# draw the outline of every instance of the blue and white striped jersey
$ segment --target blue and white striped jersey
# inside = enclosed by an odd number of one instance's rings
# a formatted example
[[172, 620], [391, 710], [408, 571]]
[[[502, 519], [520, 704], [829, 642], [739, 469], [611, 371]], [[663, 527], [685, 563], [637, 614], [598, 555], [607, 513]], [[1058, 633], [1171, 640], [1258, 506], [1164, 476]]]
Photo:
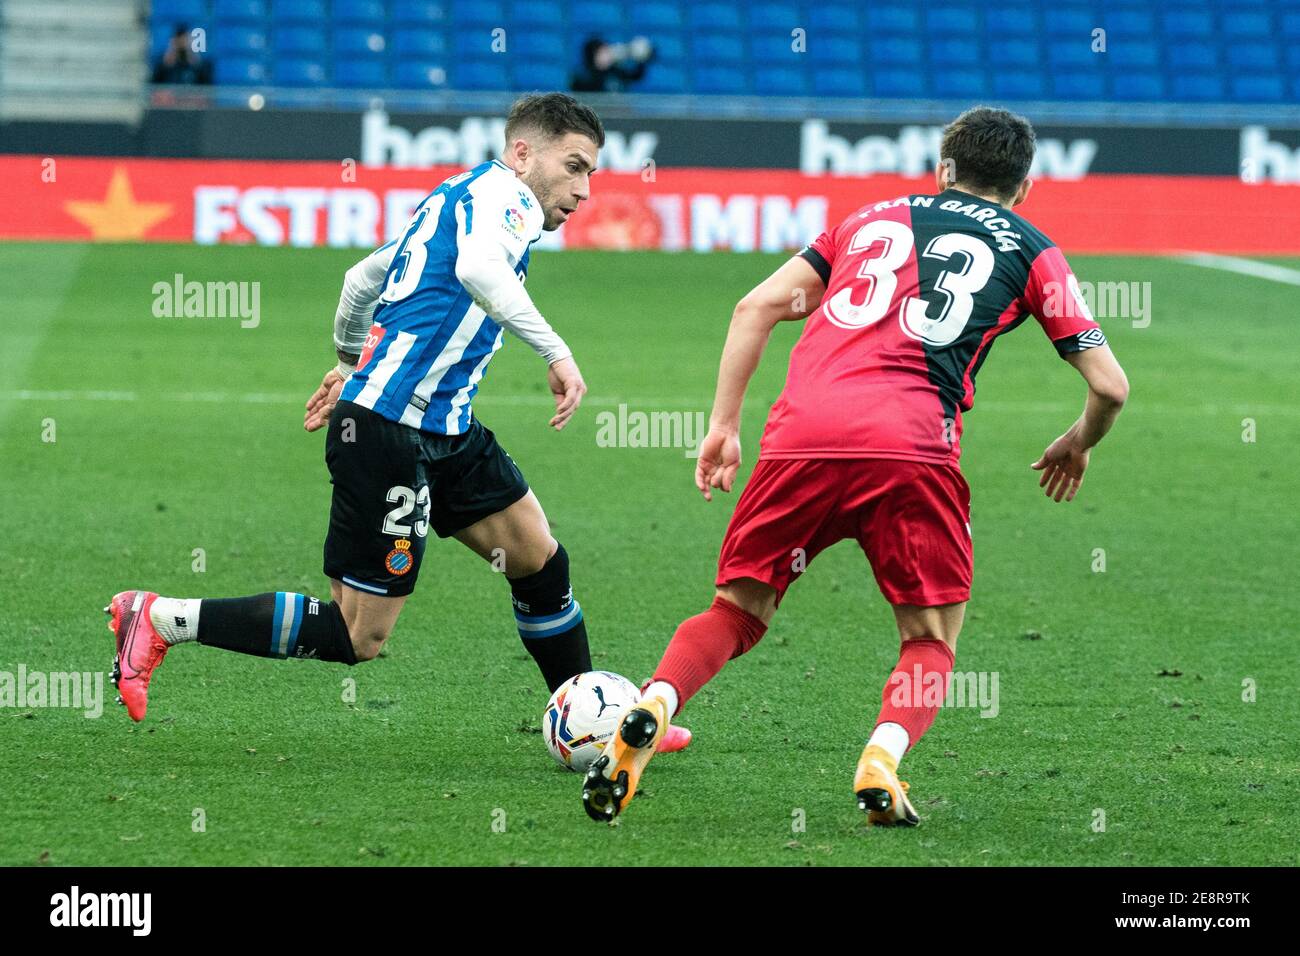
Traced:
[[508, 167], [494, 159], [442, 182], [416, 209], [403, 235], [371, 256], [391, 256], [356, 372], [347, 380], [340, 398], [360, 404], [391, 420], [434, 433], [454, 435], [467, 431], [471, 420], [471, 402], [493, 354], [502, 346], [502, 329], [467, 290], [457, 272], [464, 274], [466, 259], [502, 258], [522, 283], [527, 270], [531, 244], [541, 237], [545, 215], [535, 195]]

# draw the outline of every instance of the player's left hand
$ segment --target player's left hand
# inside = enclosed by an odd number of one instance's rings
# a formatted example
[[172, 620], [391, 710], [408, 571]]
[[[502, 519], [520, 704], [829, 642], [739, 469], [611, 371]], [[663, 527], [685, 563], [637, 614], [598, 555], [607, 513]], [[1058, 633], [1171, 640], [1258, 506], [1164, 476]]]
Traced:
[[1057, 438], [1044, 452], [1038, 461], [1031, 465], [1032, 469], [1041, 471], [1040, 486], [1045, 489], [1045, 494], [1056, 502], [1073, 500], [1080, 486], [1089, 461], [1090, 449], [1081, 447], [1072, 431]]
[[707, 502], [712, 500], [712, 488], [718, 488], [729, 493], [732, 489], [741, 460], [741, 452], [738, 434], [711, 427], [700, 446], [696, 464], [695, 483]]
[[304, 419], [304, 429], [310, 432], [317, 430], [326, 425], [338, 400], [345, 380], [335, 367], [325, 374], [321, 384], [306, 403], [306, 411]]

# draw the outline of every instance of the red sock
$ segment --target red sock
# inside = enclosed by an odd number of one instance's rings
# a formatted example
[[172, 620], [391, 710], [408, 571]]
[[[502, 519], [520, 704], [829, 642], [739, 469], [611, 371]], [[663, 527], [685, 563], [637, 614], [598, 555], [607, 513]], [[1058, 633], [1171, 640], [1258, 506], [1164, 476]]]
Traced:
[[688, 619], [680, 624], [654, 673], [654, 679], [668, 682], [678, 691], [679, 711], [690, 698], [722, 669], [726, 662], [750, 650], [765, 633], [766, 626], [760, 619], [721, 597], [716, 597], [708, 611]]
[[882, 705], [876, 724], [891, 722], [901, 725], [909, 734], [909, 751], [931, 726], [947, 693], [954, 661], [953, 651], [942, 640], [927, 637], [907, 640], [902, 643], [899, 662], [886, 683], [882, 696]]

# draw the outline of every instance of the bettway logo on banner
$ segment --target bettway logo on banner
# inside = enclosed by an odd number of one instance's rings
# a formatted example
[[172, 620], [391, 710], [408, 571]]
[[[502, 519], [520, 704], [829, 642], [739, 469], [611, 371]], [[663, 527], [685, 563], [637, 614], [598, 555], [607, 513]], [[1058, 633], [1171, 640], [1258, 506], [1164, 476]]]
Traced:
[[[0, 156], [0, 238], [186, 242], [371, 248], [401, 233], [415, 207], [438, 183], [461, 168], [356, 170], [355, 182], [344, 182], [338, 164]], [[660, 169], [654, 183], [630, 173], [604, 173], [594, 192], [562, 230], [544, 235], [546, 248], [780, 251], [798, 248], [865, 205], [932, 190], [931, 178], [807, 176], [789, 171], [687, 169]], [[1094, 176], [1078, 181], [1040, 181], [1021, 211], [1069, 253], [1146, 253], [1191, 250], [1237, 254], [1300, 254], [1300, 189], [1266, 182], [1251, 184], [1234, 177]]]
[[[908, 176], [920, 176], [931, 173], [938, 163], [943, 126], [903, 126], [896, 137], [885, 135], [869, 135], [857, 140], [831, 133], [827, 122], [811, 119], [802, 124], [800, 148], [800, 170], [806, 174], [865, 175], [880, 173], [892, 173]], [[1088, 137], [1067, 142], [1052, 138], [1039, 138], [1030, 175], [1056, 179], [1078, 179], [1087, 174], [1098, 149], [1098, 143]]]

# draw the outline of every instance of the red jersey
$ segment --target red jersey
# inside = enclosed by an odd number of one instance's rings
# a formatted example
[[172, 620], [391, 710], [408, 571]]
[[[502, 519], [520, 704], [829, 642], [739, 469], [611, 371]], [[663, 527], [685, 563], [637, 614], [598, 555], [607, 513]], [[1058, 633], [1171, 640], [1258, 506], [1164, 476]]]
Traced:
[[995, 339], [1034, 315], [1062, 356], [1106, 343], [1080, 293], [1078, 284], [1060, 250], [1030, 223], [1007, 208], [951, 188], [937, 195], [914, 195], [864, 206], [799, 253], [820, 273], [826, 287], [819, 307], [810, 315], [791, 355], [785, 389], [771, 411], [761, 446], [760, 459], [885, 458], [955, 464], [960, 457], [961, 413], [972, 408], [976, 374]]

